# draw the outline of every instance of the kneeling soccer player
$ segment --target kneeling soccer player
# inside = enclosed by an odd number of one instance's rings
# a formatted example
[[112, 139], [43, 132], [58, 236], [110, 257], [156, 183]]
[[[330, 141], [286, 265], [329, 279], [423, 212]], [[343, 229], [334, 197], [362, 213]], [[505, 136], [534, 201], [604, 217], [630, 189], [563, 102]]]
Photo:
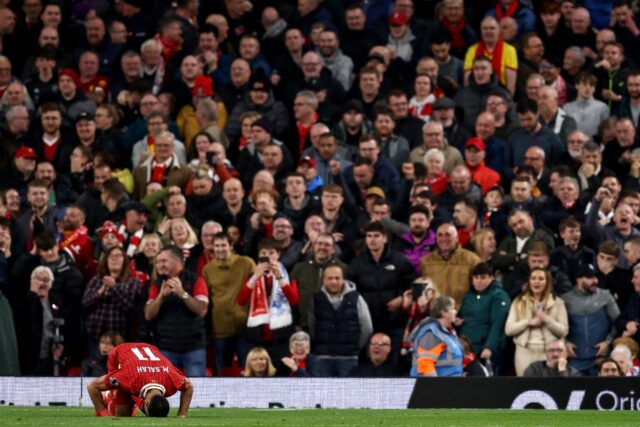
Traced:
[[166, 417], [170, 408], [166, 398], [180, 391], [180, 402], [177, 417], [186, 417], [193, 393], [193, 385], [186, 377], [165, 358], [155, 346], [144, 343], [127, 343], [117, 346], [109, 355], [107, 365], [108, 373], [88, 384], [87, 389], [95, 408], [96, 416], [131, 416], [136, 414], [136, 406], [149, 417]]

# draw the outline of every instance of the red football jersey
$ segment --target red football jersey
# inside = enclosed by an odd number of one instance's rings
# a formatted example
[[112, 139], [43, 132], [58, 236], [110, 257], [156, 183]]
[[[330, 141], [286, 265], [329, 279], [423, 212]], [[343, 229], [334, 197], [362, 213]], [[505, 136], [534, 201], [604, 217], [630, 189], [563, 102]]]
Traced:
[[165, 358], [155, 346], [145, 343], [125, 343], [117, 346], [109, 355], [107, 365], [108, 373], [104, 382], [108, 388], [120, 390], [134, 396], [144, 397], [147, 391], [153, 387], [162, 390], [164, 395], [168, 397], [185, 388], [187, 378]]

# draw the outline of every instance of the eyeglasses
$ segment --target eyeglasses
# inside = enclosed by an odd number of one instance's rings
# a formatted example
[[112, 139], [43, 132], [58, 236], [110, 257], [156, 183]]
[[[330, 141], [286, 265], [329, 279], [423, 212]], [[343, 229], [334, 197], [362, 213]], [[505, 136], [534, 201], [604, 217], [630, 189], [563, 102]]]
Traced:
[[545, 351], [548, 353], [560, 353], [564, 352], [564, 349], [556, 348], [550, 348]]

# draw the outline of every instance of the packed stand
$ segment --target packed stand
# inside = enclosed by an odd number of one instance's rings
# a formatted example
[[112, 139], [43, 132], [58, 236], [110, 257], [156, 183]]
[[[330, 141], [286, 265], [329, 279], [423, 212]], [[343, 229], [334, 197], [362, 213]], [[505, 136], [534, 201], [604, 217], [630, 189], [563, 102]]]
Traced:
[[640, 19], [637, 2], [551, 0], [443, 1], [386, 0], [210, 1], [93, 0], [80, 2], [4, 1], [0, 1], [0, 375], [102, 375], [110, 349], [122, 342], [149, 341], [189, 376], [398, 377], [521, 375], [532, 376], [637, 375], [640, 304], [640, 75]]

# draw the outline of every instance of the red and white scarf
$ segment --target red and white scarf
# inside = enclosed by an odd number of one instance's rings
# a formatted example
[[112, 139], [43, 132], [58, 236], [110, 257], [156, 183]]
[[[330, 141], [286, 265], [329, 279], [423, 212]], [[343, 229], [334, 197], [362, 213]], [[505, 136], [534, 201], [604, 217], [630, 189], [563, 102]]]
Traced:
[[[249, 313], [247, 324], [248, 327], [254, 327], [266, 324], [273, 330], [288, 326], [292, 324], [292, 313], [291, 308], [279, 282], [274, 276], [271, 276], [272, 280], [271, 296], [267, 297], [265, 278], [264, 276], [258, 279], [256, 285], [251, 294]], [[282, 264], [280, 264], [280, 273], [285, 282], [289, 283], [288, 273]]]
[[436, 100], [436, 96], [432, 93], [420, 102], [415, 96], [410, 99], [409, 104], [409, 113], [413, 116], [419, 118], [425, 122], [429, 121], [432, 111], [433, 104]]
[[[140, 229], [133, 234], [129, 240], [129, 244], [126, 251], [126, 255], [129, 257], [133, 257], [140, 242], [144, 234], [144, 229]], [[127, 229], [126, 221], [123, 221], [118, 230], [119, 233], [124, 236], [129, 236]]]

